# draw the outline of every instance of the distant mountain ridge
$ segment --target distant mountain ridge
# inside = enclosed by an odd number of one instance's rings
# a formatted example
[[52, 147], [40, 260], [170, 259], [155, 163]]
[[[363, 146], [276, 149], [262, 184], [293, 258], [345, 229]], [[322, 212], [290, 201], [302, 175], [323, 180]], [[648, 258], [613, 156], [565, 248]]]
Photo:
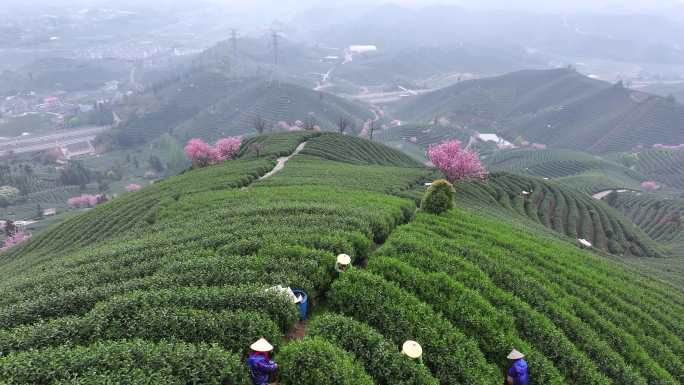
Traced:
[[172, 132], [182, 140], [197, 137], [212, 139], [232, 135], [244, 135], [255, 131], [254, 122], [259, 119], [263, 120], [267, 131], [271, 129], [277, 130], [280, 121], [293, 125], [297, 120], [313, 122], [324, 130], [334, 130], [339, 118], [347, 118], [357, 127], [361, 127], [363, 121], [372, 118], [371, 110], [335, 95], [284, 82], [270, 82], [263, 78], [232, 79], [229, 75], [215, 72], [200, 72], [172, 81], [155, 90], [151, 90], [145, 97], [155, 100], [150, 109], [140, 116], [133, 116], [120, 128], [119, 143], [126, 147], [133, 147], [152, 140], [168, 132]]
[[442, 116], [473, 129], [496, 131], [511, 140], [519, 137], [532, 142], [542, 143], [557, 148], [579, 149], [593, 153], [602, 153], [628, 151], [638, 145], [650, 146], [657, 143], [670, 144], [684, 143], [684, 106], [671, 99], [629, 89], [620, 84], [612, 84], [587, 77], [571, 69], [555, 69], [551, 70], [525, 70], [493, 78], [465, 81], [401, 103], [394, 108], [400, 119], [426, 121]]

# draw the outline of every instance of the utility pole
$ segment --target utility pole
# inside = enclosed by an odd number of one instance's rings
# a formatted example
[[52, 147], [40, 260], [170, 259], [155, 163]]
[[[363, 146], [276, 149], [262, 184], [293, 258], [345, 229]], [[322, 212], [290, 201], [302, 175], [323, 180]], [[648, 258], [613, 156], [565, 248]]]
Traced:
[[233, 28], [232, 30], [231, 28], [231, 38], [232, 54], [233, 70], [233, 74], [234, 78], [237, 77], [238, 50], [237, 42], [238, 36], [238, 30]]
[[274, 78], [278, 84], [280, 84], [279, 79], [279, 39], [280, 37], [277, 30], [273, 29], [272, 28], [271, 33], [273, 47], [274, 59], [274, 65], [272, 82]]

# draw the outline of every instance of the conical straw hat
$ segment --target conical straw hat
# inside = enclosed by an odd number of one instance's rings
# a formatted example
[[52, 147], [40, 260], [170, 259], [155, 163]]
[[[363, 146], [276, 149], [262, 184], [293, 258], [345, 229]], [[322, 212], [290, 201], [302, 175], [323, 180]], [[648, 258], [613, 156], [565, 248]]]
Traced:
[[345, 266], [350, 264], [351, 262], [351, 258], [349, 255], [345, 254], [341, 254], [337, 256], [337, 263], [340, 265]]
[[269, 352], [273, 350], [274, 348], [266, 339], [262, 338], [261, 338], [250, 346], [250, 349], [257, 352]]
[[515, 349], [513, 349], [507, 358], [511, 360], [516, 360], [521, 359], [525, 357], [524, 354], [523, 354]]
[[422, 348], [420, 344], [415, 341], [409, 340], [403, 344], [402, 349], [402, 353], [411, 358], [416, 359], [421, 357], [422, 355]]

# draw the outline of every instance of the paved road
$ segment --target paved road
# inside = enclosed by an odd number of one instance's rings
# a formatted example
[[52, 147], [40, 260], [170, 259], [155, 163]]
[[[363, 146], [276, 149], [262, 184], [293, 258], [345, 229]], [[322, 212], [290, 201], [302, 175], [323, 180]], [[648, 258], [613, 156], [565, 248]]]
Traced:
[[107, 126], [102, 126], [98, 127], [90, 127], [73, 130], [64, 131], [59, 133], [39, 136], [19, 137], [13, 138], [0, 139], [0, 155], [4, 155], [11, 151], [14, 153], [23, 153], [40, 151], [60, 146], [72, 144], [90, 140], [93, 140], [96, 136], [110, 128]]

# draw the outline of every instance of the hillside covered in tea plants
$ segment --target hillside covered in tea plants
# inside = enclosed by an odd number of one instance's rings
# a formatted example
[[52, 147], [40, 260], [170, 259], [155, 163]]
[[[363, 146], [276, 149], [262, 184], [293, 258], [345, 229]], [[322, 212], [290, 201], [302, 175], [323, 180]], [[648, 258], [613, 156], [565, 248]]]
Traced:
[[[621, 258], [587, 252], [509, 214], [504, 221], [488, 213], [486, 204], [476, 208], [465, 195], [507, 183], [520, 190], [530, 182], [541, 205], [516, 206], [510, 194], [501, 194], [496, 204], [523, 217], [548, 205], [541, 195], [566, 194], [558, 185], [494, 174], [489, 185], [458, 185], [456, 207], [438, 216], [420, 210], [418, 204], [428, 183], [440, 174], [383, 145], [341, 135], [297, 132], [265, 135], [246, 140], [239, 158], [219, 165], [190, 170], [98, 206], [49, 229], [0, 256], [0, 384], [249, 384], [245, 359], [250, 343], [263, 336], [273, 343], [279, 368], [276, 380], [282, 385], [370, 384], [437, 385], [496, 385], [502, 382], [508, 352], [514, 347], [527, 355], [533, 384], [682, 384], [684, 372], [684, 291], [621, 262]], [[298, 308], [287, 296], [266, 289], [278, 285], [302, 289], [309, 295], [309, 320], [300, 322]], [[423, 345], [423, 362], [414, 361], [399, 353], [403, 342], [412, 339]], [[606, 225], [602, 233], [621, 224], [602, 218], [613, 210], [606, 206], [576, 207], [594, 211]], [[276, 164], [276, 158], [291, 154], [304, 143], [303, 149], [272, 176], [262, 179]], [[354, 266], [341, 274], [334, 270], [337, 254], [350, 254]], [[613, 234], [633, 246], [634, 231]], [[258, 157], [246, 148], [256, 142], [264, 146]]]
[[540, 225], [566, 236], [573, 240], [586, 239], [596, 248], [615, 255], [658, 257], [665, 252], [646, 234], [621, 213], [608, 205], [580, 191], [561, 183], [506, 173], [492, 173], [486, 182], [459, 183], [456, 193], [461, 204], [485, 211], [489, 214], [509, 220]]
[[426, 122], [441, 117], [476, 130], [487, 132], [493, 129], [510, 141], [520, 137], [531, 142], [541, 143], [554, 148], [582, 150], [595, 154], [628, 151], [639, 145], [649, 146], [660, 143], [675, 145], [684, 142], [684, 134], [681, 129], [684, 116], [684, 106], [673, 99], [630, 89], [620, 82], [614, 84], [590, 78], [570, 68], [544, 70], [523, 70], [495, 77], [463, 81], [451, 86], [439, 89], [399, 103], [393, 109], [401, 120]]

